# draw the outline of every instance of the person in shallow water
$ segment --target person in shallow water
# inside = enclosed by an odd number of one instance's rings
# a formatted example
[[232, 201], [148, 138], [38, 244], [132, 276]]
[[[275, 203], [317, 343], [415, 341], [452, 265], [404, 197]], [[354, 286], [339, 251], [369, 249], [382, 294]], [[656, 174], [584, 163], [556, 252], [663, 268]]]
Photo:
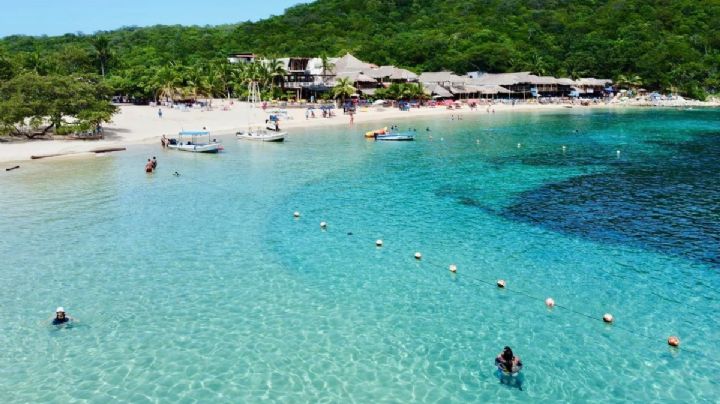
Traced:
[[503, 350], [495, 359], [495, 363], [499, 370], [507, 374], [513, 374], [517, 373], [521, 371], [523, 365], [519, 357], [514, 356], [514, 354], [512, 350], [509, 346], [505, 346]]
[[56, 314], [52, 321], [53, 326], [54, 325], [59, 325], [64, 324], [69, 322], [73, 319], [67, 315], [63, 307], [58, 307], [56, 310]]

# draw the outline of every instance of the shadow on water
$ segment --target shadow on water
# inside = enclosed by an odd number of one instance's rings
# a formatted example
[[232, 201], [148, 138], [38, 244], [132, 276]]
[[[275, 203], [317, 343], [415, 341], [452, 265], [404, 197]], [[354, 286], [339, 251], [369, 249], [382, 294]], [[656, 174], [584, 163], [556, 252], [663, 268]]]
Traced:
[[[500, 209], [489, 209], [480, 202], [466, 196], [456, 196], [458, 203], [483, 209], [510, 220], [523, 222], [555, 231], [574, 235], [600, 242], [630, 245], [696, 260], [720, 268], [720, 249], [707, 247], [720, 245], [720, 187], [718, 174], [720, 170], [720, 133], [704, 133], [687, 142], [653, 142], [670, 153], [661, 158], [646, 157], [628, 164], [611, 164], [610, 171], [579, 176], [526, 191], [520, 194], [511, 205]], [[537, 161], [524, 161], [525, 164], [550, 165], [551, 161], [540, 157]]]
[[500, 384], [505, 386], [508, 388], [523, 391], [524, 377], [524, 373], [518, 373], [513, 375], [505, 373], [498, 369], [496, 369], [494, 373], [495, 377], [499, 380]]

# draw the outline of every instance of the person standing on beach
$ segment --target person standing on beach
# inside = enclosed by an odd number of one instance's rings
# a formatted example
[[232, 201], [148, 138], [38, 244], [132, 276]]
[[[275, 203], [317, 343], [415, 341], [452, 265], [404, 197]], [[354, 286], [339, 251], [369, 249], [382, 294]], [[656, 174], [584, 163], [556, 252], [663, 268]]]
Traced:
[[160, 107], [158, 110], [158, 115], [161, 120], [163, 116], [163, 114], [162, 110]]
[[354, 122], [354, 113], [351, 112], [350, 115], [350, 124], [352, 125]]

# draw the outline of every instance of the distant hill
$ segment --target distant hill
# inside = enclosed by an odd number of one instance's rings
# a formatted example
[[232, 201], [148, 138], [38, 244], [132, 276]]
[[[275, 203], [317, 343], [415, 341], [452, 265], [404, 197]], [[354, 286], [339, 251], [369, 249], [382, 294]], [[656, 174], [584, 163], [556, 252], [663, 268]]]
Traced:
[[[365, 60], [378, 64], [392, 64], [418, 71], [451, 70], [460, 73], [475, 71], [501, 72], [530, 70], [538, 74], [578, 77], [590, 76], [615, 78], [621, 75], [639, 75], [645, 88], [673, 90], [696, 96], [707, 91], [716, 92], [720, 84], [720, 0], [351, 0], [319, 0], [313, 3], [292, 7], [283, 14], [257, 22], [213, 27], [158, 26], [145, 28], [125, 28], [107, 33], [115, 53], [115, 70], [136, 66], [161, 65], [170, 62], [185, 63], [218, 57], [234, 51], [248, 51], [270, 56], [338, 55], [348, 51]], [[88, 45], [89, 37], [66, 35], [57, 37], [8, 37], [0, 41], [0, 48], [12, 53], [58, 50], [71, 44]]]

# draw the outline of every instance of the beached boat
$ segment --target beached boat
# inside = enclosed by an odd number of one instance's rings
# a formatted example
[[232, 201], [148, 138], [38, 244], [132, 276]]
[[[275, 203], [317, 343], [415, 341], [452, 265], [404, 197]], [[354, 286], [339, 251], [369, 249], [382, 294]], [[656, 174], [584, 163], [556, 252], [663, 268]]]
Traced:
[[237, 139], [258, 141], [267, 142], [283, 142], [286, 136], [287, 136], [287, 132], [270, 130], [268, 129], [250, 129], [246, 131], [236, 132]]
[[178, 133], [177, 138], [173, 138], [169, 140], [168, 148], [183, 151], [201, 153], [217, 153], [223, 149], [222, 145], [213, 139], [211, 142], [209, 132], [205, 131], [183, 131]]
[[398, 133], [391, 133], [383, 135], [378, 135], [374, 138], [378, 141], [414, 141], [415, 139], [413, 135], [410, 135]]
[[[241, 140], [247, 140], [265, 142], [284, 142], [287, 132], [281, 131], [279, 126], [280, 118], [278, 115], [274, 114], [269, 116], [269, 118], [265, 120], [266, 128], [250, 126], [249, 124], [248, 130], [236, 132], [237, 138]], [[250, 88], [251, 93], [256, 92], [255, 96], [251, 96], [252, 99], [259, 99], [259, 91], [255, 88]], [[253, 103], [252, 107], [254, 112], [257, 109]]]
[[385, 135], [389, 133], [387, 127], [383, 127], [385, 128], [382, 128], [366, 132], [365, 134], [365, 138], [374, 138], [376, 134], [377, 135]]

